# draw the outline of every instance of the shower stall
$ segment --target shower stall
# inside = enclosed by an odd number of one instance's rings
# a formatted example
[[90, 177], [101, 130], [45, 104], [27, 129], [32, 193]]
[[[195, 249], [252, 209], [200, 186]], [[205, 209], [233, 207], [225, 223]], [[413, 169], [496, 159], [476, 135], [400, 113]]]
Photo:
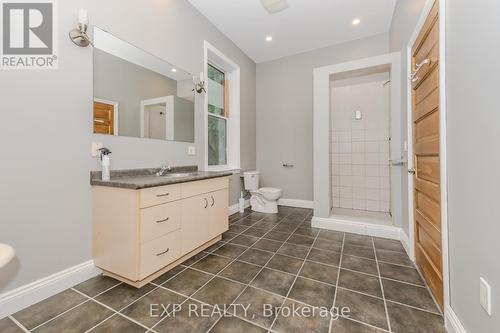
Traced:
[[314, 212], [313, 225], [324, 228], [399, 239], [402, 214], [403, 181], [406, 176], [403, 172], [401, 129], [401, 73], [399, 52], [386, 55], [318, 68], [314, 72]]
[[331, 215], [349, 217], [386, 223], [391, 223], [390, 161], [390, 66], [380, 66], [346, 72], [333, 76], [330, 82], [330, 128], [331, 196]]

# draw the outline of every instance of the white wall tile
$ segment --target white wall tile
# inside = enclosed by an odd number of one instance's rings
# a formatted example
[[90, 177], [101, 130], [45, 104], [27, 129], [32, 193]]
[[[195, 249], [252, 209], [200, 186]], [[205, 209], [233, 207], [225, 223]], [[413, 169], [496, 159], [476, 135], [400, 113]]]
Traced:
[[[330, 134], [332, 143], [331, 152], [331, 170], [332, 206], [337, 207], [376, 211], [390, 211], [390, 169], [388, 165], [389, 153], [389, 101], [388, 90], [383, 88], [382, 82], [369, 82], [350, 86], [333, 87], [332, 92], [332, 130]], [[362, 110], [362, 120], [354, 120], [354, 110]]]
[[365, 166], [363, 165], [352, 165], [352, 175], [355, 176], [365, 176]]
[[352, 145], [352, 152], [355, 153], [364, 153], [365, 151], [365, 147], [364, 142], [353, 142]]
[[352, 155], [349, 153], [342, 153], [338, 155], [338, 163], [341, 164], [347, 164], [352, 165]]
[[352, 199], [344, 198], [340, 198], [340, 206], [341, 208], [352, 209], [353, 207], [353, 201]]
[[340, 198], [353, 198], [353, 191], [352, 187], [340, 187], [339, 190], [339, 194]]

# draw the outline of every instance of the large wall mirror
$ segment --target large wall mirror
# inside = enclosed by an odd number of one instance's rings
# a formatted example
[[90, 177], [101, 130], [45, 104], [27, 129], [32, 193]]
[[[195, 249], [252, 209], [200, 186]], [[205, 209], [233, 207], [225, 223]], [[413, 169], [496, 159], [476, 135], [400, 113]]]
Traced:
[[194, 116], [195, 110], [194, 106], [193, 79], [192, 75], [171, 64], [120, 39], [99, 28], [94, 27], [93, 71], [94, 77], [93, 133], [165, 140], [188, 142], [194, 142]]

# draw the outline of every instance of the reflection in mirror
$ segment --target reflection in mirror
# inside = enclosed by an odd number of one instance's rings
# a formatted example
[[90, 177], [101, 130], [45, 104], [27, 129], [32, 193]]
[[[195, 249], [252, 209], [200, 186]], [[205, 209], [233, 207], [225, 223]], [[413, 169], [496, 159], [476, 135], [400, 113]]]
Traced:
[[94, 133], [188, 142], [194, 142], [194, 106], [193, 79], [192, 75], [167, 62], [144, 51], [94, 26], [94, 86], [93, 125]]

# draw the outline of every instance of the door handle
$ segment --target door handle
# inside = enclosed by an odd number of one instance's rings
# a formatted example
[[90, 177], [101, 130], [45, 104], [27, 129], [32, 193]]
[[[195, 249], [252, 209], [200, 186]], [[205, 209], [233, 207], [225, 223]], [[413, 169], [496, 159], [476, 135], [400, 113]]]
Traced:
[[421, 69], [422, 69], [424, 65], [429, 64], [430, 66], [431, 60], [427, 58], [415, 65], [415, 70], [411, 73], [410, 78], [411, 82], [413, 83], [417, 82], [420, 78], [416, 76]]
[[416, 174], [416, 170], [414, 169], [408, 169], [408, 173], [411, 174], [415, 175]]
[[204, 198], [205, 202], [205, 207], [203, 208], [207, 208], [208, 206], [208, 202], [207, 198]]
[[169, 217], [166, 218], [161, 220], [157, 220], [156, 223], [163, 223], [169, 220]]
[[213, 207], [215, 203], [215, 200], [213, 196], [211, 196], [212, 202], [211, 207]]

